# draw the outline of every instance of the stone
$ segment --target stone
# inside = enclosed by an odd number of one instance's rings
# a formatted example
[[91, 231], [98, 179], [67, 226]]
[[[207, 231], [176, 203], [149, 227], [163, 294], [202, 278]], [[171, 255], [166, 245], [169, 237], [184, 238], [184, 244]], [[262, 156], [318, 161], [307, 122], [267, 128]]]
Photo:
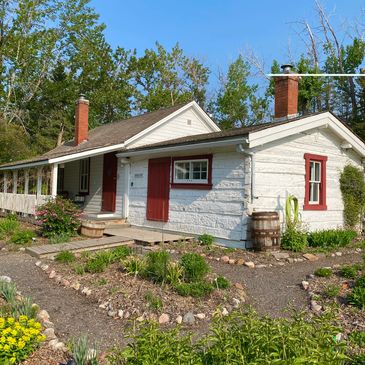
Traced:
[[220, 261], [225, 262], [223, 263], [228, 263], [230, 259], [228, 256], [222, 256], [220, 259]]
[[10, 283], [12, 280], [9, 276], [3, 275], [1, 276], [0, 277], [0, 281]]
[[58, 274], [55, 278], [55, 280], [59, 285], [61, 283], [62, 279], [63, 278], [59, 275]]
[[136, 318], [136, 321], [141, 322], [143, 322], [145, 320], [144, 315], [143, 313], [142, 315]]
[[232, 265], [235, 264], [235, 260], [233, 259], [229, 259], [228, 263]]
[[104, 302], [99, 305], [99, 308], [103, 309], [107, 309], [109, 304], [108, 300], [107, 302]]
[[165, 324], [169, 322], [170, 320], [170, 318], [168, 314], [164, 313], [162, 314], [161, 314], [158, 320], [159, 324]]
[[268, 266], [264, 264], [260, 264], [255, 266], [257, 267], [255, 268], [265, 268]]
[[307, 254], [303, 254], [303, 256], [306, 260], [311, 261], [318, 261], [319, 257], [318, 259], [318, 256], [315, 255], [310, 253], [305, 253]]
[[243, 285], [239, 283], [235, 283], [234, 285], [236, 289], [243, 290], [244, 290], [244, 289]]
[[333, 253], [332, 252], [331, 257], [335, 257], [337, 256]]
[[338, 269], [342, 266], [340, 264], [336, 264], [334, 265], [333, 266], [334, 269]]
[[124, 314], [124, 319], [126, 319], [130, 318], [130, 314], [131, 315], [129, 311], [126, 311]]
[[280, 266], [285, 266], [285, 263], [283, 262], [279, 262], [275, 265]]
[[337, 257], [338, 255], [338, 257], [342, 256], [342, 252], [339, 251], [335, 253]]
[[244, 265], [245, 261], [245, 260], [241, 258], [237, 260], [236, 264], [239, 265]]
[[311, 310], [317, 313], [321, 311], [322, 310], [322, 306], [317, 303], [316, 301], [312, 300], [311, 299], [310, 306]]
[[299, 258], [297, 258], [297, 262], [303, 262], [304, 260], [305, 259]]
[[86, 296], [92, 295], [91, 294], [91, 289], [90, 289], [86, 287], [84, 287], [81, 292], [83, 294]]
[[43, 333], [45, 336], [47, 341], [53, 340], [56, 339], [56, 334], [55, 336], [54, 328], [46, 328]]
[[52, 279], [56, 277], [56, 272], [53, 270], [52, 270], [49, 275], [49, 278]]
[[285, 259], [289, 258], [289, 254], [285, 252], [273, 252], [271, 253], [273, 257], [277, 260]]
[[66, 286], [64, 287], [69, 287], [70, 286], [70, 282], [66, 279], [63, 278], [61, 281], [61, 285]]
[[183, 322], [187, 324], [191, 324], [190, 325], [195, 323], [195, 318], [193, 313], [192, 312], [188, 312], [184, 315], [183, 320]]
[[313, 274], [309, 274], [308, 277], [308, 279], [314, 279], [315, 277], [315, 275]]
[[48, 321], [44, 321], [43, 324], [43, 326], [46, 328], [54, 328], [54, 323], [50, 321], [46, 320]]
[[19, 250], [21, 252], [25, 252], [25, 248], [24, 247], [20, 247]]
[[46, 271], [49, 267], [49, 265], [45, 264], [44, 264], [40, 266], [43, 271]]
[[254, 262], [250, 261], [247, 262], [246, 261], [244, 265], [248, 267], [249, 268], [253, 268], [251, 269], [255, 268], [255, 266]]
[[57, 342], [54, 346], [54, 350], [59, 351], [67, 352], [68, 351], [67, 348], [63, 342]]
[[125, 312], [121, 309], [119, 309], [117, 314], [119, 318], [123, 319], [124, 313]]
[[223, 316], [227, 316], [229, 313], [227, 309], [228, 308], [223, 307], [225, 308], [222, 308], [222, 314]]
[[199, 313], [195, 315], [195, 317], [201, 320], [205, 319], [206, 317], [207, 316], [203, 313]]
[[117, 315], [117, 311], [109, 310], [107, 313], [108, 316], [111, 317], [115, 317]]
[[42, 264], [43, 263], [39, 260], [34, 264], [38, 267], [40, 267]]
[[41, 322], [48, 321], [49, 321], [50, 317], [47, 311], [45, 310], [41, 310], [37, 315], [37, 320]]
[[238, 307], [239, 309], [240, 303], [241, 303], [239, 299], [235, 298], [232, 299], [233, 305], [233, 307], [237, 309]]
[[294, 263], [294, 258], [290, 258], [290, 257], [286, 259], [287, 262], [291, 264]]
[[57, 338], [56, 339], [50, 340], [48, 344], [50, 348], [51, 347], [53, 350], [54, 348], [54, 346], [59, 342]]
[[175, 320], [177, 324], [181, 324], [183, 320], [183, 317], [180, 315], [178, 315]]
[[302, 281], [302, 283], [301, 283], [304, 290], [308, 290], [309, 286], [309, 282], [307, 281]]
[[77, 291], [79, 290], [81, 286], [79, 282], [75, 282], [71, 284], [70, 287], [75, 290]]

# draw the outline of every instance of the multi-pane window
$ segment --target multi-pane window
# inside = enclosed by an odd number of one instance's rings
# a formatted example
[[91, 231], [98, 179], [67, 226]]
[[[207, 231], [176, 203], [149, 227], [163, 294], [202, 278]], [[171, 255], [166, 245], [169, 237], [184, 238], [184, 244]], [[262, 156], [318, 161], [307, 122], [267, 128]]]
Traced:
[[80, 193], [88, 193], [89, 191], [89, 175], [90, 163], [90, 159], [82, 159], [84, 160], [80, 160], [80, 171]]
[[183, 160], [179, 161], [179, 160], [174, 161], [174, 183], [186, 183], [195, 184], [193, 183], [201, 184], [208, 183], [208, 159], [203, 159], [199, 160]]
[[310, 170], [309, 185], [310, 183], [309, 190], [309, 203], [314, 203], [319, 204], [320, 202], [320, 198], [321, 176], [321, 162], [315, 161], [310, 161]]

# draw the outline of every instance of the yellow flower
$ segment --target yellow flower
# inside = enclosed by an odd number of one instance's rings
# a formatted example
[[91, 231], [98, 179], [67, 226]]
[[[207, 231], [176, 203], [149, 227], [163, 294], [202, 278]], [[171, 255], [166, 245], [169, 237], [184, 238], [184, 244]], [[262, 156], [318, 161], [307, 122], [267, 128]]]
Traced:
[[15, 319], [11, 317], [7, 319], [8, 324], [12, 325], [13, 324], [15, 323]]

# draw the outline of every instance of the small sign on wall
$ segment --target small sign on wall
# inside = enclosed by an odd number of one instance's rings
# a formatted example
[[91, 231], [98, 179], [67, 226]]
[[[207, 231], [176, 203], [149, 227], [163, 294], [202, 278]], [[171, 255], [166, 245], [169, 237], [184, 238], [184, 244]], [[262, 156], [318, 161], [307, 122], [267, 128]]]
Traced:
[[135, 173], [134, 176], [134, 178], [143, 178], [143, 173]]

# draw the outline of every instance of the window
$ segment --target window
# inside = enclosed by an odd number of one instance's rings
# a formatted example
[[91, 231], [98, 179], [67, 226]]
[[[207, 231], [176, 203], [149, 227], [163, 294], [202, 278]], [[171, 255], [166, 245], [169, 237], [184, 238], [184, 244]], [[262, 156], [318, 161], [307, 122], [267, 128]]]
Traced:
[[323, 156], [306, 153], [304, 156], [305, 160], [305, 191], [304, 210], [327, 210], [326, 201], [326, 167], [327, 157]]
[[212, 155], [207, 155], [203, 156], [199, 156], [181, 157], [173, 158], [173, 163], [172, 188], [206, 189], [210, 189], [212, 186], [211, 180], [212, 162]]
[[82, 159], [84, 160], [80, 160], [80, 187], [79, 192], [85, 194], [86, 196], [89, 192], [89, 177], [90, 163], [90, 159]]

